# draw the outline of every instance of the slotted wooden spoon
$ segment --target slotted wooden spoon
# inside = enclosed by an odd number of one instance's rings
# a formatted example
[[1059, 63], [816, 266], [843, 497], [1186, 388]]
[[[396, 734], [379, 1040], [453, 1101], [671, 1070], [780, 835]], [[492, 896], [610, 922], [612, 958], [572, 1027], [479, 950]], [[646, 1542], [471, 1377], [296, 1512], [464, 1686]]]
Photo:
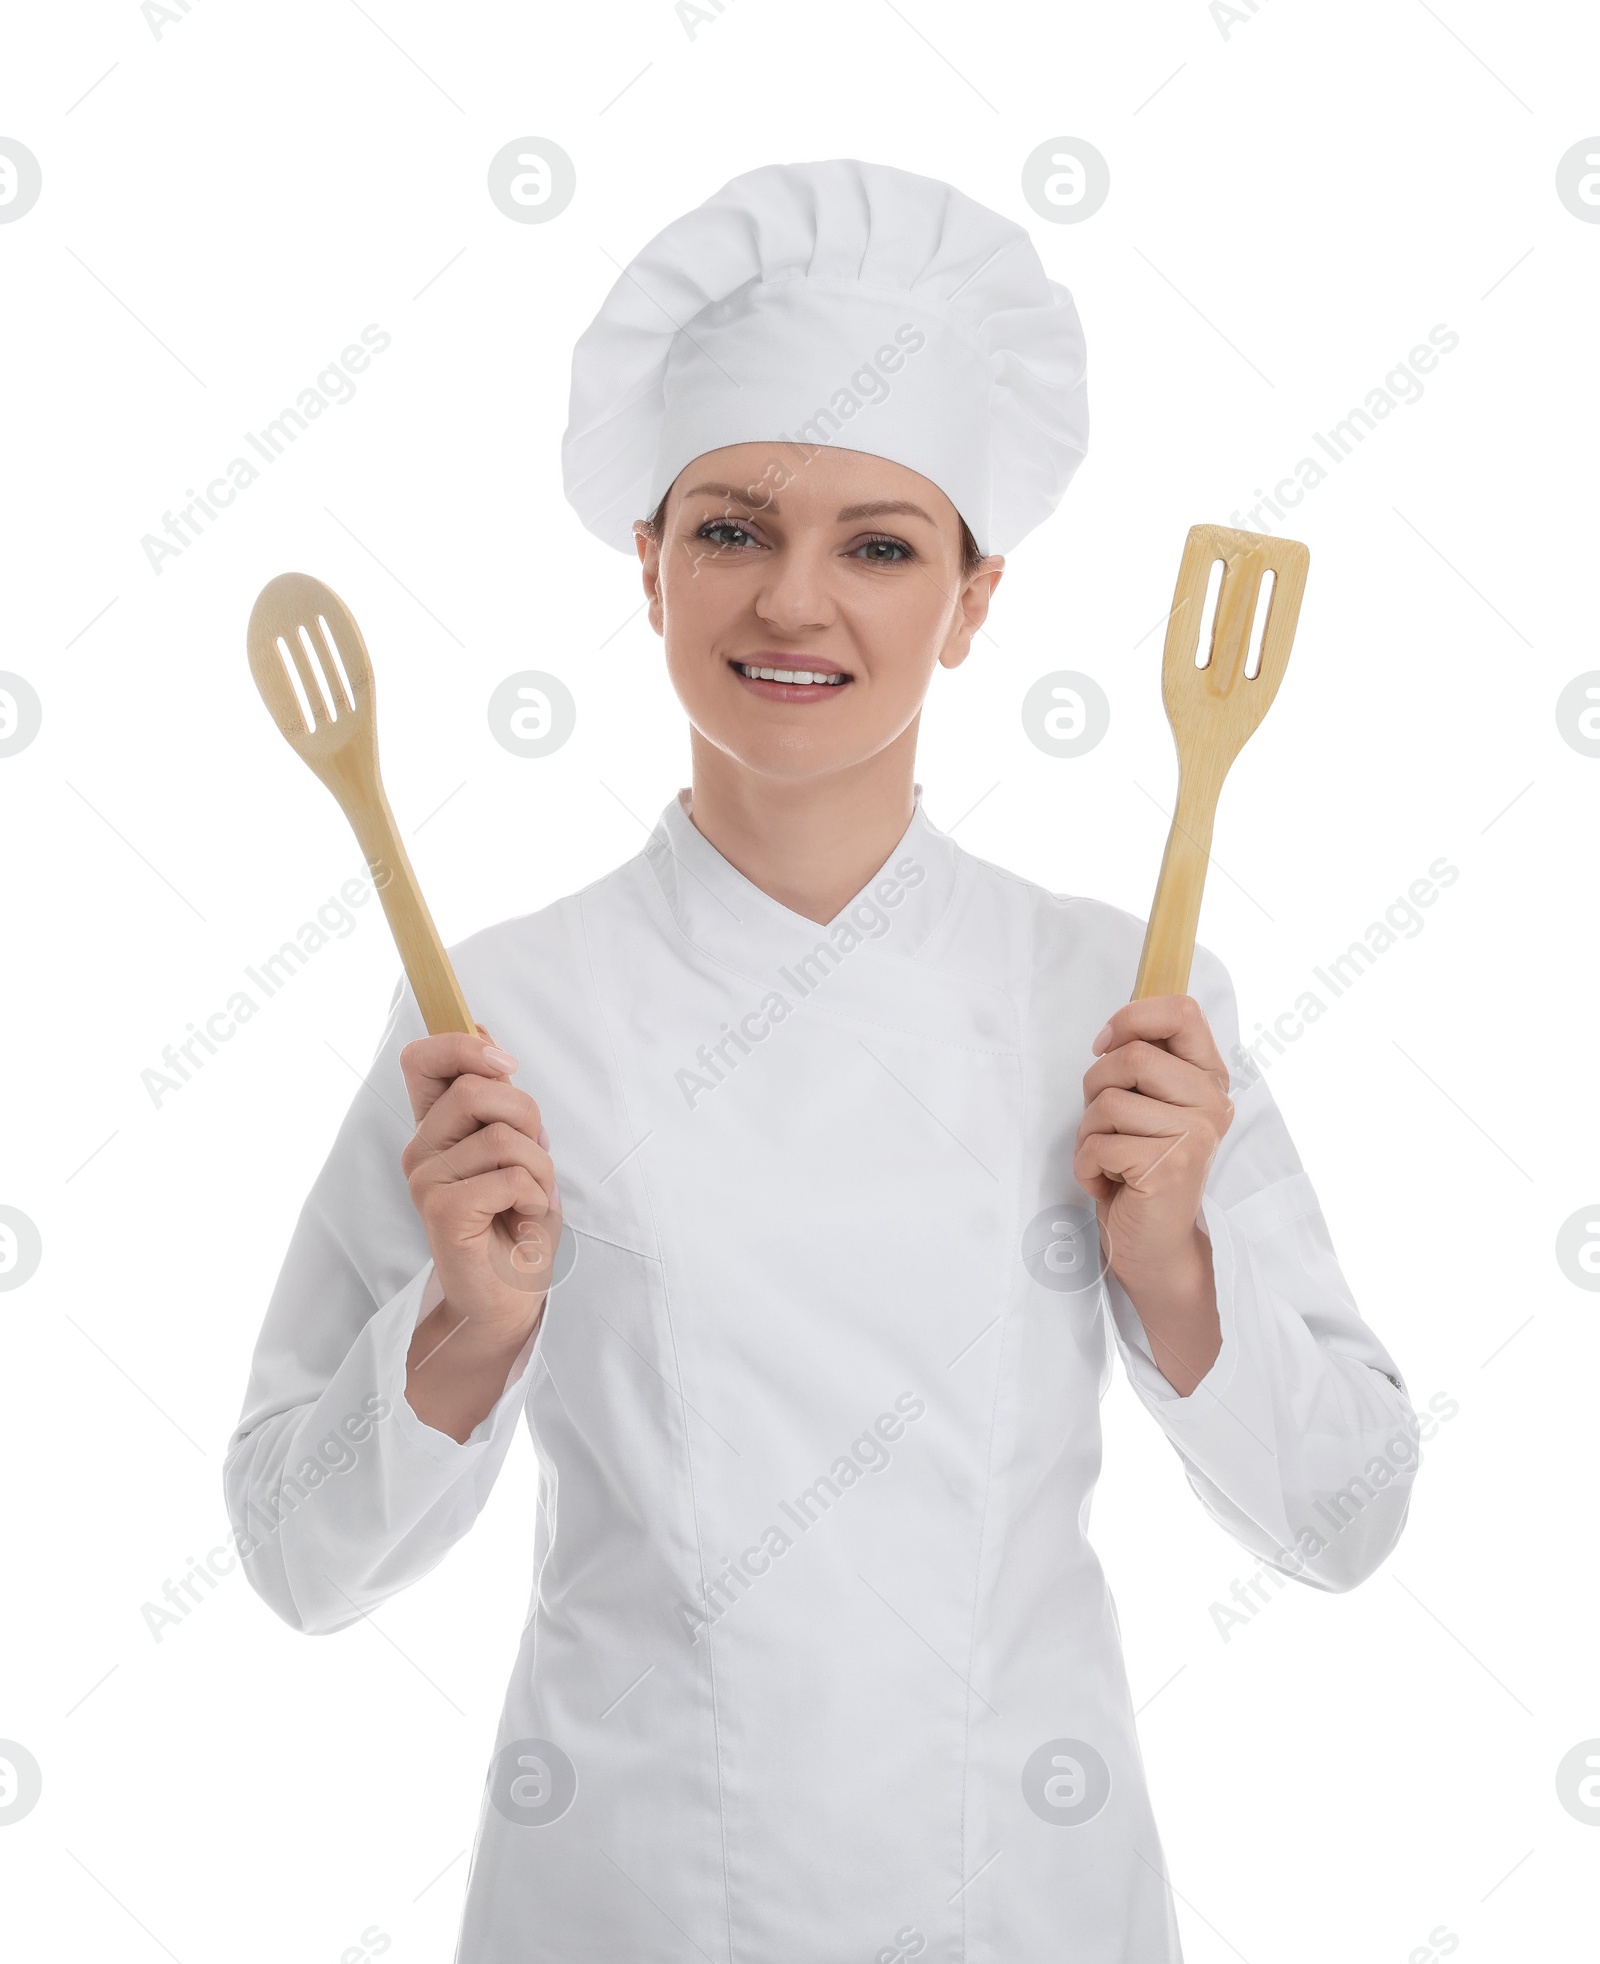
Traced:
[[[1180, 564], [1163, 657], [1163, 697], [1179, 758], [1179, 789], [1134, 986], [1133, 999], [1187, 993], [1217, 804], [1228, 769], [1273, 702], [1289, 659], [1308, 568], [1308, 548], [1290, 540], [1202, 523], [1190, 528]], [[1273, 576], [1257, 673], [1245, 674], [1259, 590], [1269, 570]], [[1199, 638], [1211, 570], [1219, 560], [1224, 564], [1208, 652], [1198, 666]]]
[[332, 793], [352, 827], [363, 852], [428, 1031], [478, 1033], [406, 853], [385, 794], [379, 770], [372, 670], [362, 635], [348, 608], [327, 585], [310, 576], [290, 571], [271, 580], [256, 599], [247, 630], [249, 662], [258, 690], [283, 736]]

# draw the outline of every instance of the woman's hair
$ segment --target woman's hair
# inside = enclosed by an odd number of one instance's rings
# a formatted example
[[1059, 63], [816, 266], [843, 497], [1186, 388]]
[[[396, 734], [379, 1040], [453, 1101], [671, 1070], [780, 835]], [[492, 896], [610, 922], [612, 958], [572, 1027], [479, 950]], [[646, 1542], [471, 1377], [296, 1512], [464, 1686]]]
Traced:
[[[958, 513], [960, 536], [962, 574], [967, 575], [974, 571], [983, 557], [965, 521]], [[641, 522], [648, 537], [659, 544], [663, 533], [665, 508], [670, 494], [670, 486], [653, 513]]]

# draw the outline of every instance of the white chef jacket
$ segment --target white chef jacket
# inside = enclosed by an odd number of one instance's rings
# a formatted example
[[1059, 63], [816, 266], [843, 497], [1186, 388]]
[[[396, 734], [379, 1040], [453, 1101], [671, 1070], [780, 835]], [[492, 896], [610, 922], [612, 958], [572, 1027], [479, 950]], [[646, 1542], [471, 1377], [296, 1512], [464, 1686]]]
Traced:
[[[477, 1517], [525, 1412], [540, 1476], [533, 1598], [485, 1786], [458, 1963], [852, 1964], [917, 1955], [935, 1964], [1168, 1964], [1180, 1955], [1110, 1596], [1086, 1534], [1113, 1338], [1138, 1397], [1175, 1447], [1202, 1505], [1240, 1543], [1318, 1588], [1343, 1590], [1370, 1574], [1399, 1536], [1408, 1504], [1417, 1425], [1393, 1363], [1351, 1303], [1316, 1199], [1262, 1078], [1243, 1084], [1204, 1194], [1223, 1344], [1204, 1381], [1180, 1398], [1155, 1368], [1137, 1315], [1118, 1285], [1096, 1283], [1088, 1205], [1070, 1170], [1092, 1037], [1131, 992], [1142, 924], [1104, 903], [1054, 895], [966, 853], [927, 820], [918, 787], [911, 823], [879, 875], [824, 929], [749, 883], [671, 801], [640, 855], [571, 897], [473, 936], [451, 952], [473, 1013], [515, 1056], [548, 1126], [574, 1258], [493, 1410], [463, 1444], [427, 1426], [405, 1401], [406, 1351], [434, 1278], [399, 1162], [412, 1129], [397, 1053], [423, 1026], [403, 986], [369, 1074], [306, 1201], [267, 1314], [224, 1478], [252, 1586], [295, 1628], [335, 1632], [434, 1567]], [[1235, 1001], [1222, 966], [1202, 949], [1191, 985], [1226, 1056], [1237, 1041]]]

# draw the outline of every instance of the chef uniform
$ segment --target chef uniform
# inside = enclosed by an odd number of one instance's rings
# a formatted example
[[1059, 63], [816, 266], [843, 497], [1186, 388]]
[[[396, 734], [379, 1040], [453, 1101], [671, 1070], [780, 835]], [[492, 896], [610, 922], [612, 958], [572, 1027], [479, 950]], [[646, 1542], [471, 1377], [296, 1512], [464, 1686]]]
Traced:
[[[1181, 1398], [1155, 1367], [1136, 1310], [1106, 1269], [1071, 1162], [1092, 1038], [1132, 989], [1142, 924], [1104, 903], [1054, 895], [966, 853], [927, 819], [919, 787], [907, 830], [858, 897], [822, 927], [757, 889], [695, 827], [687, 792], [670, 801], [638, 856], [570, 898], [476, 934], [451, 951], [467, 997], [542, 1108], [565, 1204], [557, 1285], [496, 1406], [463, 1444], [424, 1424], [404, 1397], [411, 1333], [440, 1292], [400, 1165], [412, 1128], [398, 1054], [424, 1027], [403, 983], [369, 1075], [305, 1204], [269, 1308], [225, 1478], [252, 1585], [295, 1628], [337, 1631], [433, 1568], [473, 1523], [525, 1418], [539, 1467], [533, 1598], [485, 1785], [458, 1958], [461, 1964], [860, 1964], [918, 1956], [936, 1964], [1171, 1964], [1180, 1953], [1108, 1588], [1086, 1536], [1112, 1346], [1206, 1511], [1249, 1551], [1312, 1588], [1348, 1589], [1380, 1563], [1404, 1525], [1418, 1430], [1394, 1363], [1355, 1310], [1313, 1191], [1262, 1078], [1242, 1083], [1203, 1198], [1223, 1341], [1207, 1376]], [[1085, 444], [1082, 341], [1069, 294], [1046, 278], [1025, 232], [945, 185], [873, 164], [843, 161], [753, 170], [660, 234], [634, 261], [577, 347], [565, 458], [569, 495], [590, 527], [621, 548], [686, 463], [720, 445], [768, 437], [865, 449], [910, 465], [946, 490], [985, 551], [1005, 551], [1052, 509]], [[1218, 961], [1199, 950], [1191, 985], [1225, 1056], [1239, 1043], [1233, 992]]]

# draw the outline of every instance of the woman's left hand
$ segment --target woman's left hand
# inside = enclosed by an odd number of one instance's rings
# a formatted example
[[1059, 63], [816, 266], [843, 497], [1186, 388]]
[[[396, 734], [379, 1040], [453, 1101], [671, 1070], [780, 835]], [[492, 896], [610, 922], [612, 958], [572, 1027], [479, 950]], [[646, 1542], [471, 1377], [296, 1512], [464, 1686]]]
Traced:
[[1209, 1241], [1199, 1221], [1203, 1193], [1211, 1162], [1233, 1118], [1228, 1071], [1198, 1003], [1188, 995], [1146, 998], [1120, 1007], [1092, 1044], [1098, 1058], [1083, 1078], [1085, 1109], [1076, 1140], [1074, 1175], [1097, 1209], [1106, 1263], [1139, 1311], [1161, 1372], [1184, 1395], [1203, 1377], [1221, 1346]]

